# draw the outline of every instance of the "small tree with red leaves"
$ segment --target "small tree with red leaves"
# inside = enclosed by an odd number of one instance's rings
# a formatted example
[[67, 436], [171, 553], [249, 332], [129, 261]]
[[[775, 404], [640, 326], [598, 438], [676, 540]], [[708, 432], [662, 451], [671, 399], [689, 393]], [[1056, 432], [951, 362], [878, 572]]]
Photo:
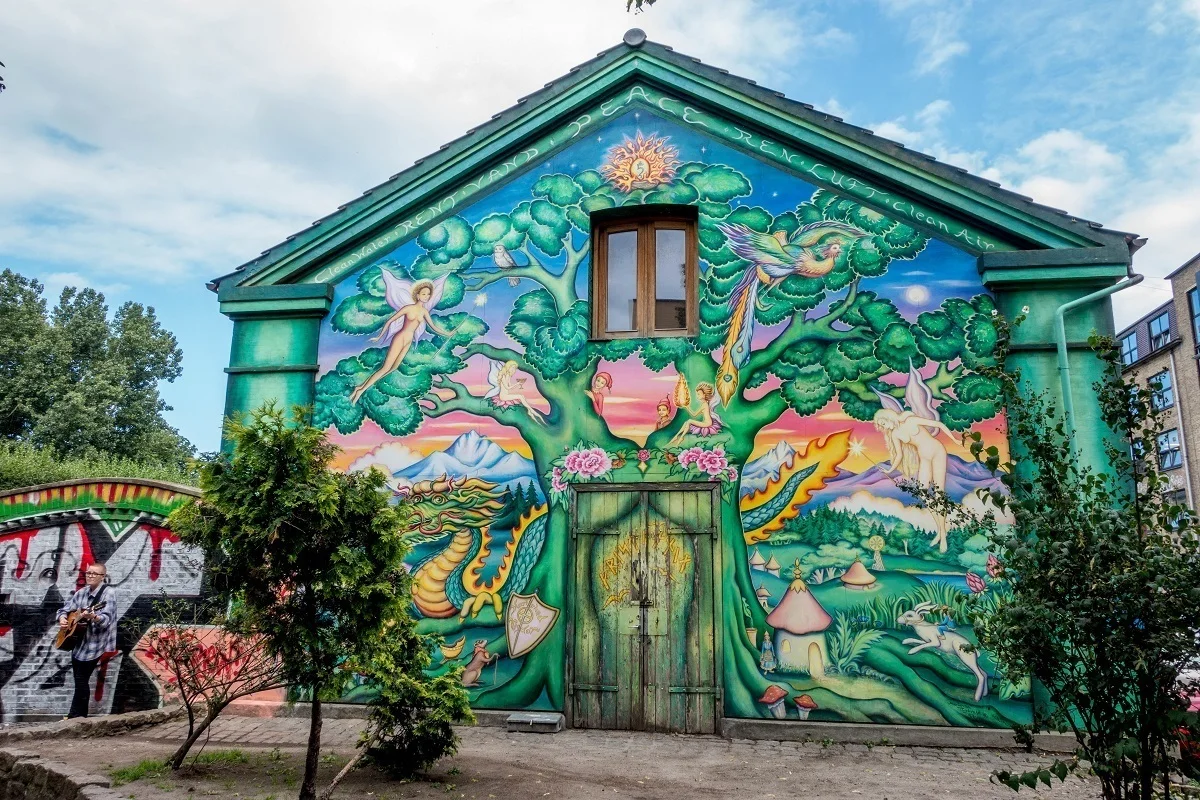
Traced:
[[146, 633], [139, 647], [148, 661], [161, 669], [168, 696], [178, 698], [185, 708], [188, 719], [188, 736], [168, 761], [172, 769], [179, 769], [191, 748], [224, 709], [236, 700], [261, 692], [283, 688], [286, 684], [280, 660], [263, 647], [258, 637], [233, 632], [222, 626], [220, 616], [209, 615], [210, 624], [200, 624], [194, 620], [199, 615], [187, 613], [187, 603], [165, 600], [155, 605], [160, 621]]

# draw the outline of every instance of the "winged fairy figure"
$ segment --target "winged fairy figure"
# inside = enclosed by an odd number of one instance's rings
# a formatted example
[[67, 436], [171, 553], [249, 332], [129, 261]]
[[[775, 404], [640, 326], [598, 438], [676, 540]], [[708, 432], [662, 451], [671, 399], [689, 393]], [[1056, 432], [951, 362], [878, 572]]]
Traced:
[[724, 405], [728, 404], [737, 388], [739, 371], [749, 358], [754, 330], [754, 313], [762, 286], [771, 287], [794, 275], [817, 279], [832, 271], [840, 254], [856, 240], [868, 235], [861, 230], [843, 223], [823, 220], [802, 226], [790, 235], [785, 231], [768, 234], [760, 233], [740, 224], [718, 224], [718, 229], [726, 236], [733, 253], [751, 263], [730, 297], [730, 325], [724, 350], [723, 360], [717, 374], [717, 391]]
[[[898, 472], [906, 479], [945, 492], [948, 456], [945, 445], [938, 438], [942, 432], [953, 438], [954, 433], [940, 419], [940, 415], [933, 403], [933, 393], [910, 360], [909, 377], [905, 388], [904, 399], [907, 409], [892, 395], [872, 387], [883, 407], [874, 414], [873, 424], [883, 434], [890, 460], [885, 474]], [[943, 515], [934, 514], [938, 529], [931, 545], [936, 544], [943, 553], [947, 551], [946, 522]]]
[[387, 355], [379, 368], [351, 393], [350, 399], [352, 403], [358, 403], [364, 393], [385, 376], [399, 367], [414, 343], [428, 328], [445, 337], [451, 336], [453, 331], [443, 330], [430, 316], [428, 309], [437, 305], [441, 300], [448, 275], [432, 280], [424, 279], [413, 281], [402, 280], [385, 268], [381, 272], [385, 287], [386, 302], [396, 311], [384, 322], [382, 330], [369, 341], [388, 344]]
[[510, 360], [503, 362], [489, 359], [489, 370], [487, 380], [490, 388], [485, 397], [493, 407], [504, 409], [519, 405], [523, 407], [530, 418], [539, 423], [546, 424], [547, 420], [541, 412], [532, 406], [522, 393], [526, 379], [516, 377], [518, 362]]

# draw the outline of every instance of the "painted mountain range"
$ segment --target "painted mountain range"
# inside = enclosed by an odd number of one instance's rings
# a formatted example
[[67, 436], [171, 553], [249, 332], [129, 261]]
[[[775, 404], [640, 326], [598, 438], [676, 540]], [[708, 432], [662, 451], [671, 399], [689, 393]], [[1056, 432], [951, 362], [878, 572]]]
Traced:
[[[824, 488], [813, 493], [810, 505], [825, 505], [841, 497], [848, 497], [859, 491], [865, 491], [876, 497], [883, 497], [912, 503], [911, 495], [896, 485], [900, 475], [889, 475], [875, 465], [860, 473], [839, 469], [839, 474], [827, 482]], [[961, 502], [964, 496], [978, 489], [1001, 489], [1001, 482], [979, 463], [969, 462], [951, 453], [948, 458], [946, 491], [955, 502]], [[771, 450], [747, 464], [743, 472], [741, 490], [743, 495], [764, 488], [769, 480], [777, 476], [782, 466], [796, 453], [788, 443], [781, 441]]]
[[512, 488], [519, 484], [532, 483], [538, 488], [536, 469], [533, 462], [514, 452], [507, 451], [476, 431], [472, 430], [457, 437], [446, 451], [435, 452], [423, 459], [394, 473], [395, 477], [409, 481], [430, 480], [446, 475], [452, 477], [479, 477], [500, 485]]

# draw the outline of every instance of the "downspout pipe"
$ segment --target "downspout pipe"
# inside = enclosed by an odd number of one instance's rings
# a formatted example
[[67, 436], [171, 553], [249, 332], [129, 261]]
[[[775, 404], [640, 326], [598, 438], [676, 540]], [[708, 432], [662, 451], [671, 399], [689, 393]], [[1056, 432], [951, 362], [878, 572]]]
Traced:
[[1070, 452], [1073, 460], [1078, 460], [1078, 452], [1075, 434], [1075, 418], [1065, 324], [1065, 315], [1076, 308], [1104, 298], [1122, 290], [1141, 283], [1145, 276], [1131, 272], [1128, 277], [1110, 286], [1058, 306], [1055, 311], [1058, 368], [1061, 386], [1063, 408]]

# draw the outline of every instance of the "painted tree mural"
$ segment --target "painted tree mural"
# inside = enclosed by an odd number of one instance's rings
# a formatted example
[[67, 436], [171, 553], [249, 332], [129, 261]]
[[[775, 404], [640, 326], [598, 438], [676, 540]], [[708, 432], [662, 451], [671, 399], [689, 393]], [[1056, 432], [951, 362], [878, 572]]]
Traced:
[[[917, 258], [929, 241], [914, 228], [823, 189], [780, 214], [743, 201], [755, 192], [748, 175], [727, 164], [677, 161], [666, 137], [640, 136], [625, 144], [659, 165], [649, 181], [624, 181], [615, 155], [602, 168], [545, 174], [531, 180], [528, 198], [469, 223], [469, 214], [448, 218], [419, 235], [420, 254], [406, 263], [385, 259], [366, 268], [332, 313], [332, 330], [366, 338], [380, 334], [397, 312], [388, 284], [439, 283], [441, 295], [428, 326], [394, 368], [353, 401], [352, 394], [386, 362], [387, 347], [366, 342], [362, 351], [342, 358], [318, 380], [315, 423], [351, 435], [369, 418], [392, 438], [419, 433], [425, 422], [459, 411], [515, 429], [531, 450], [546, 505], [529, 498], [512, 522], [511, 559], [496, 581], [473, 597], [449, 597], [449, 616], [426, 627], [452, 633], [457, 617], [494, 603], [497, 613], [513, 592], [535, 587], [549, 608], [564, 608], [568, 521], [564, 483], [600, 475], [618, 482], [685, 472], [707, 478], [694, 462], [698, 451], [723, 455], [722, 530], [746, 533], [722, 536], [723, 594], [724, 619], [726, 711], [738, 715], [759, 715], [758, 699], [773, 682], [762, 673], [759, 646], [746, 632], [770, 630], [751, 575], [747, 542], [759, 541], [790, 517], [857, 443], [845, 435], [813, 444], [784, 481], [748, 498], [737, 484], [762, 432], [790, 412], [809, 418], [834, 404], [853, 420], [882, 422], [889, 407], [913, 407], [913, 374], [948, 430], [961, 431], [998, 415], [998, 387], [975, 371], [991, 362], [997, 336], [990, 297], [948, 298], [910, 321], [890, 298], [870, 288], [896, 264]], [[665, 203], [697, 207], [701, 291], [699, 337], [597, 341], [589, 338], [590, 213], [621, 206]], [[640, 441], [617, 433], [585, 397], [603, 363], [637, 359], [653, 373], [676, 372], [685, 397], [663, 426]], [[561, 697], [566, 625], [558, 623], [511, 679], [483, 692], [475, 701], [495, 707], [530, 707], [541, 697]], [[535, 409], [497, 402], [458, 377], [481, 357], [531, 377]], [[689, 434], [686, 404], [704, 383], [716, 387], [722, 430], [712, 435]], [[599, 472], [563, 471], [567, 453], [595, 449], [606, 461]], [[487, 529], [474, 505], [491, 501], [493, 514], [507, 502], [493, 486], [492, 497], [454, 503], [458, 513]], [[505, 315], [488, 305], [488, 290], [500, 281], [520, 288]], [[967, 711], [958, 724], [1004, 724], [1004, 720]], [[446, 547], [474, 555], [487, 546], [476, 538]], [[434, 487], [417, 487], [415, 502], [433, 503]], [[464, 557], [436, 568], [460, 577]], [[502, 319], [506, 346], [490, 327]], [[739, 341], [748, 347], [740, 358], [729, 355]]]

